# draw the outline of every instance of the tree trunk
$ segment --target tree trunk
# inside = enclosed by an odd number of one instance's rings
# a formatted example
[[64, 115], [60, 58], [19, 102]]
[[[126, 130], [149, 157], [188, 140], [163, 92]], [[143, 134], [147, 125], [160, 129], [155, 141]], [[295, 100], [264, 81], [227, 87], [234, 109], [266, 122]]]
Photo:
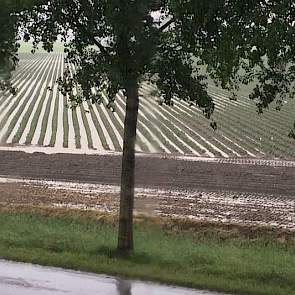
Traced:
[[122, 162], [121, 181], [120, 204], [119, 224], [118, 243], [117, 249], [120, 255], [129, 255], [133, 250], [133, 218], [134, 196], [135, 161], [135, 147], [137, 122], [139, 102], [138, 91], [138, 83], [136, 79], [130, 78], [126, 84], [126, 93], [127, 97], [126, 108], [126, 112], [124, 126], [124, 132], [123, 153]]

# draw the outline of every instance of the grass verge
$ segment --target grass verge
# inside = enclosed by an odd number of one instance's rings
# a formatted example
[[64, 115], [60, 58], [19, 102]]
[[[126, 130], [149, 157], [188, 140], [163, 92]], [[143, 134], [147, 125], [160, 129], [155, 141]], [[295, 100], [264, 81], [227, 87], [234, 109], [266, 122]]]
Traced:
[[245, 234], [229, 228], [218, 229], [211, 225], [206, 226], [198, 224], [181, 224], [169, 221], [157, 221], [144, 218], [138, 219], [135, 228], [135, 252], [129, 259], [117, 257], [114, 251], [116, 244], [116, 220], [110, 217], [102, 217], [93, 212], [88, 212], [41, 209], [9, 209], [1, 207], [0, 212], [0, 257], [8, 259], [62, 267], [87, 271], [151, 280], [197, 288], [223, 291], [238, 294], [267, 295], [285, 295], [294, 294], [295, 288], [295, 248], [294, 235], [289, 235], [285, 241], [278, 242], [277, 236], [271, 231], [266, 234], [262, 231], [254, 232], [248, 229]]

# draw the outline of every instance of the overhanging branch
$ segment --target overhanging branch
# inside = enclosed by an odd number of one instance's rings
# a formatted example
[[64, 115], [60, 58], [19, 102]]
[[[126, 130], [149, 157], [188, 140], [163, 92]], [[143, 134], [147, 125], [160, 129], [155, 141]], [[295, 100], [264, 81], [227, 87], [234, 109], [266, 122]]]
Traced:
[[106, 57], [104, 58], [110, 59], [111, 57], [107, 51], [106, 50], [104, 46], [98, 41], [94, 38], [94, 42], [96, 46], [100, 49], [101, 53]]
[[170, 20], [161, 26], [159, 27], [159, 31], [161, 31], [161, 32], [168, 28], [174, 21], [174, 18], [171, 18]]

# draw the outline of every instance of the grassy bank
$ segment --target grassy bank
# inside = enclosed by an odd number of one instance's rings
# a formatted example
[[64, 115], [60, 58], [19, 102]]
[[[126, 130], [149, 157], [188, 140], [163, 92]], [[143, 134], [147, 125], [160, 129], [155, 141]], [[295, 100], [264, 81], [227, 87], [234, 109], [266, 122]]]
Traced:
[[173, 225], [157, 224], [144, 219], [135, 225], [135, 244], [136, 250], [133, 256], [127, 259], [116, 257], [114, 250], [116, 245], [116, 222], [102, 218], [98, 218], [92, 213], [83, 213], [68, 211], [51, 212], [39, 210], [33, 213], [28, 210], [23, 211], [15, 210], [6, 210], [2, 208], [0, 213], [0, 257], [9, 259], [63, 267], [101, 273], [153, 280], [197, 288], [225, 291], [237, 294], [282, 295], [295, 294], [295, 250], [294, 239], [289, 236], [287, 240], [283, 238], [279, 242], [272, 232], [267, 234], [249, 232], [242, 234], [232, 230], [221, 229], [215, 230], [213, 226], [177, 227]]

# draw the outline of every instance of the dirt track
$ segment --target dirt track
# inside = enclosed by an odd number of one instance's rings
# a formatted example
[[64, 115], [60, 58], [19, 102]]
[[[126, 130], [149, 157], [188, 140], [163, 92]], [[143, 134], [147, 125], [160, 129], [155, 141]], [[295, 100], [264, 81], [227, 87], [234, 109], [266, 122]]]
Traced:
[[[281, 162], [279, 166], [274, 166], [272, 161], [254, 164], [249, 164], [246, 160], [242, 161], [227, 161], [216, 162], [177, 160], [172, 158], [150, 157], [141, 157], [137, 157], [136, 174], [136, 185], [142, 187], [170, 189], [222, 191], [230, 191], [279, 195], [283, 195], [291, 197], [295, 197], [295, 165], [287, 165], [289, 162]], [[0, 175], [12, 177], [36, 179], [43, 179], [59, 181], [69, 181], [86, 183], [109, 184], [115, 185], [119, 184], [120, 178], [120, 170], [121, 158], [117, 155], [104, 155], [52, 154], [50, 155], [38, 153], [31, 154], [22, 152], [14, 152], [0, 151]]]

